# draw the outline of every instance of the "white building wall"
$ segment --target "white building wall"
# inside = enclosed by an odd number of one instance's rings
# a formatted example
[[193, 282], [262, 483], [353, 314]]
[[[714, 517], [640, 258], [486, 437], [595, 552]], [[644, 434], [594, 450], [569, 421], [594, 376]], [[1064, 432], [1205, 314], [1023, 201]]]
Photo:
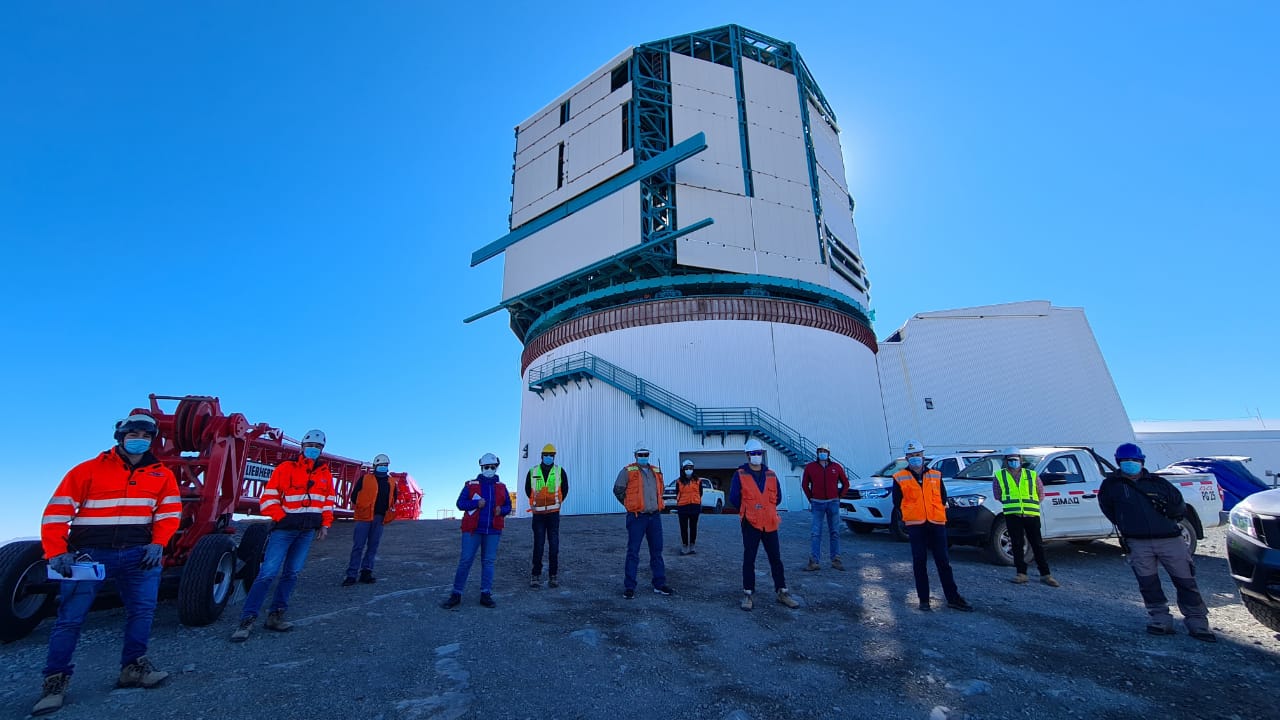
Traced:
[[[812, 440], [832, 442], [832, 452], [853, 471], [865, 475], [883, 463], [887, 447], [871, 350], [853, 339], [830, 332], [788, 324], [746, 321], [698, 321], [630, 328], [569, 343], [539, 357], [529, 367], [579, 352], [590, 352], [703, 407], [759, 406]], [[621, 512], [611, 488], [619, 470], [631, 460], [636, 441], [644, 439], [666, 473], [676, 471], [681, 452], [743, 448], [744, 436], [730, 436], [722, 447], [719, 437], [700, 438], [685, 425], [650, 407], [641, 414], [631, 397], [597, 379], [541, 396], [528, 391], [523, 392], [520, 445], [529, 447], [529, 458], [519, 458], [519, 479], [538, 461], [537, 451], [548, 441], [558, 446], [558, 459], [570, 476], [570, 495], [562, 512], [569, 514]], [[799, 474], [778, 450], [770, 448], [770, 463], [782, 479]], [[787, 485], [788, 507], [801, 510], [803, 503]], [[519, 514], [525, 515], [525, 499], [521, 496]]]
[[1176, 461], [1192, 457], [1207, 456], [1240, 456], [1253, 458], [1246, 465], [1255, 475], [1269, 483], [1275, 483], [1280, 472], [1280, 421], [1252, 419], [1219, 421], [1134, 421], [1136, 441], [1148, 457], [1147, 466], [1151, 468], [1162, 467]]
[[[944, 449], [1044, 445], [1089, 445], [1104, 450], [1134, 439], [1133, 429], [1082, 309], [1052, 307], [1048, 302], [1036, 301], [918, 314], [901, 329], [901, 342], [881, 342], [878, 363], [888, 434], [896, 452], [907, 439], [919, 439], [927, 448]], [[926, 398], [932, 402], [933, 409], [926, 409]]]

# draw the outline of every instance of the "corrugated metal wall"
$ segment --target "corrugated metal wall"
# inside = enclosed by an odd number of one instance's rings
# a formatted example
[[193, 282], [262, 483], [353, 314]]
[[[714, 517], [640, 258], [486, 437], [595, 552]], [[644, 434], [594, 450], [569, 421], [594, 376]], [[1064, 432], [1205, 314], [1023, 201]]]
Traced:
[[[817, 329], [778, 323], [746, 321], [702, 321], [632, 328], [574, 341], [537, 358], [531, 366], [586, 350], [704, 407], [759, 406], [813, 439], [831, 441], [834, 453], [863, 475], [882, 464], [888, 451], [873, 354], [866, 346], [848, 337]], [[554, 443], [572, 484], [565, 514], [620, 512], [611, 490], [618, 471], [631, 460], [636, 441], [647, 440], [655, 460], [667, 471], [676, 472], [681, 452], [743, 448], [744, 436], [706, 438], [706, 445], [688, 427], [651, 408], [641, 412], [629, 396], [597, 380], [543, 395], [523, 393], [520, 446], [529, 445], [529, 458], [518, 458], [520, 484], [546, 442]], [[783, 479], [800, 473], [783, 460], [776, 470]], [[519, 516], [525, 517], [524, 497], [520, 498]]]

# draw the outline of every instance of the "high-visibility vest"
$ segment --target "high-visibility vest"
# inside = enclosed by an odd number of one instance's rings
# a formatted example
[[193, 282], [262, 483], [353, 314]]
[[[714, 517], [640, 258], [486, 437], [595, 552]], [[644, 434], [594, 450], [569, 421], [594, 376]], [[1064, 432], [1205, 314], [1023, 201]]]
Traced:
[[779, 495], [779, 485], [777, 476], [771, 469], [765, 468], [765, 487], [763, 491], [757, 486], [754, 476], [740, 468], [738, 472], [738, 481], [741, 493], [740, 516], [756, 529], [766, 532], [772, 532], [778, 530], [780, 522], [777, 506]]
[[[624, 504], [625, 509], [629, 512], [639, 513], [644, 511], [643, 485], [644, 485], [642, 472], [638, 464], [627, 465], [628, 479]], [[656, 504], [657, 510], [661, 511], [664, 506], [662, 495], [664, 486], [662, 473], [660, 469], [650, 466], [656, 480]]]
[[941, 498], [942, 476], [938, 470], [930, 469], [925, 471], [919, 482], [909, 470], [904, 468], [895, 473], [893, 477], [901, 492], [900, 512], [904, 523], [908, 525], [920, 525], [927, 522], [946, 526], [946, 510]]
[[1038, 517], [1041, 513], [1036, 471], [1024, 468], [1020, 468], [1018, 480], [1014, 479], [1008, 469], [1002, 468], [996, 474], [1003, 499], [1003, 509], [1006, 514], [1013, 514]]
[[553, 465], [545, 478], [542, 471], [543, 466], [539, 464], [530, 470], [531, 482], [531, 488], [530, 507], [533, 513], [538, 514], [560, 511], [562, 501], [561, 488], [561, 468], [557, 465]]
[[694, 505], [701, 506], [702, 498], [702, 487], [701, 478], [697, 477], [693, 477], [687, 481], [683, 478], [677, 481], [677, 505], [681, 506]]

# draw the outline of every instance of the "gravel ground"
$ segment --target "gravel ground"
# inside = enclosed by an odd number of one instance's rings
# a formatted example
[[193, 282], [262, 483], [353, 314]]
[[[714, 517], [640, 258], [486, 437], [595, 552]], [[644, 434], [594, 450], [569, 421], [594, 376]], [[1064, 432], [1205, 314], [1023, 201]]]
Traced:
[[[808, 513], [783, 514], [782, 544], [789, 585], [802, 607], [789, 611], [762, 593], [753, 612], [738, 610], [741, 543], [736, 517], [703, 515], [697, 555], [679, 557], [676, 517], [663, 518], [671, 598], [651, 594], [643, 549], [638, 598], [621, 598], [625, 533], [622, 515], [564, 518], [559, 590], [528, 588], [531, 533], [525, 520], [512, 520], [500, 546], [493, 611], [478, 605], [478, 561], [462, 606], [449, 612], [438, 608], [451, 582], [459, 551], [456, 521], [395, 522], [385, 534], [375, 586], [339, 587], [350, 546], [351, 525], [339, 523], [327, 541], [315, 544], [289, 615], [299, 626], [287, 635], [260, 631], [241, 646], [229, 642], [239, 602], [208, 628], [181, 627], [173, 602], [161, 603], [152, 639], [150, 657], [175, 675], [158, 690], [114, 690], [123, 614], [119, 608], [97, 611], [88, 620], [76, 658], [79, 668], [62, 719], [121, 717], [238, 720], [347, 716], [378, 719], [509, 718], [921, 718], [1278, 718], [1274, 689], [1280, 686], [1280, 640], [1243, 610], [1226, 569], [1223, 528], [1211, 529], [1198, 550], [1198, 575], [1220, 642], [1207, 646], [1184, 635], [1160, 638], [1144, 634], [1145, 616], [1133, 577], [1114, 543], [1051, 546], [1048, 558], [1063, 588], [1011, 585], [1012, 569], [987, 565], [975, 548], [953, 548], [952, 558], [961, 592], [978, 607], [974, 613], [916, 611], [908, 548], [883, 535], [840, 534], [847, 571], [802, 572], [808, 548]], [[50, 623], [47, 619], [31, 636], [0, 648], [0, 717], [24, 717], [37, 696]], [[767, 564], [760, 552], [758, 588], [770, 589]]]

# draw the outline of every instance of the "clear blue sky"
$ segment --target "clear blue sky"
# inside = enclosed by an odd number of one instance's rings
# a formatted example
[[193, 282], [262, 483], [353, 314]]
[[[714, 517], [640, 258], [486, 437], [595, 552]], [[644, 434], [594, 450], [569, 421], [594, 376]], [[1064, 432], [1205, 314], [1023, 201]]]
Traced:
[[1275, 5], [1240, 2], [1208, 10], [1204, 3], [809, 3], [667, 3], [660, 14], [617, 3], [530, 4], [340, 3], [67, 3], [10, 5], [0, 29], [0, 404], [0, 538], [36, 533], [40, 508], [68, 467], [111, 445], [111, 423], [151, 393], [219, 395], [227, 408], [299, 436], [312, 425], [328, 431], [331, 451], [363, 459], [384, 451], [428, 488], [427, 514], [447, 505], [481, 453], [494, 450], [514, 470], [519, 414], [518, 344], [500, 314], [466, 326], [461, 319], [499, 300], [500, 259], [470, 270], [469, 253], [506, 232], [514, 126], [619, 52], [641, 42], [734, 22], [797, 44], [839, 118], [880, 338], [915, 312], [1028, 299], [1085, 307], [1131, 418], [1176, 419], [1280, 415], [1280, 383], [1275, 382], [1280, 142]]

